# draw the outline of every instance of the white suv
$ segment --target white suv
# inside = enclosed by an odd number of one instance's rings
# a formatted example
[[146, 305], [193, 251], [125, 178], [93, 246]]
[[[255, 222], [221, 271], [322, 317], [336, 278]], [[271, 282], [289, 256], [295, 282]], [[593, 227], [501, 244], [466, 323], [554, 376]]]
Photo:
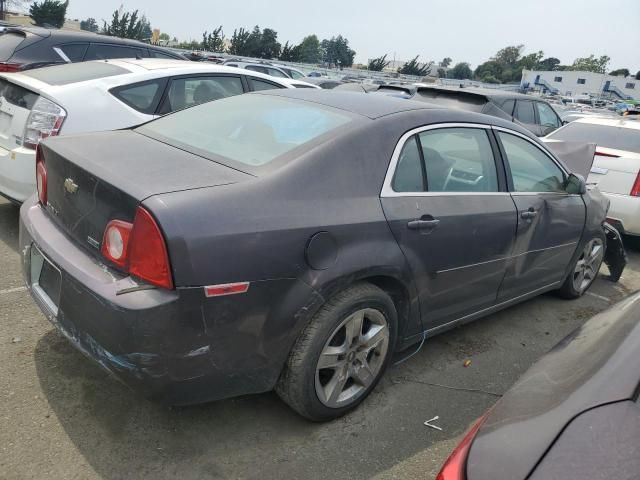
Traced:
[[208, 63], [158, 59], [123, 59], [69, 64], [0, 75], [0, 193], [15, 203], [21, 203], [35, 191], [35, 149], [41, 139], [54, 135], [120, 129], [140, 124], [167, 113], [201, 103], [251, 91], [278, 88], [296, 88], [291, 79], [281, 79], [248, 70], [221, 66]]

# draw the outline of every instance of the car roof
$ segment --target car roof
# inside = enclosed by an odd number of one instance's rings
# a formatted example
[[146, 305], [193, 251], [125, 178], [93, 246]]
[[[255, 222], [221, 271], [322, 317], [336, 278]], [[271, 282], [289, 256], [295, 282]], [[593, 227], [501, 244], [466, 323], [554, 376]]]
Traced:
[[34, 26], [32, 27], [20, 27], [7, 29], [7, 31], [22, 31], [43, 37], [54, 37], [58, 41], [83, 41], [116, 44], [123, 44], [149, 48], [165, 50], [164, 48], [142, 42], [137, 40], [129, 39], [106, 35], [85, 31], [62, 29], [51, 29]]
[[636, 130], [640, 130], [640, 122], [633, 120], [626, 120], [625, 117], [613, 118], [602, 117], [596, 116], [587, 116], [575, 120], [573, 123], [588, 124], [632, 129]]
[[384, 116], [407, 111], [429, 109], [437, 109], [441, 107], [423, 102], [418, 102], [386, 96], [373, 96], [365, 93], [317, 89], [292, 89], [288, 90], [268, 90], [251, 93], [277, 96], [298, 99], [346, 111], [372, 119], [380, 118]]
[[522, 99], [547, 101], [543, 99], [534, 98], [530, 96], [516, 92], [497, 89], [493, 89], [476, 87], [463, 87], [433, 86], [418, 86], [418, 92], [430, 90], [466, 94], [470, 94], [482, 96], [489, 98], [498, 98], [502, 99], [511, 98], [517, 99], [518, 98]]

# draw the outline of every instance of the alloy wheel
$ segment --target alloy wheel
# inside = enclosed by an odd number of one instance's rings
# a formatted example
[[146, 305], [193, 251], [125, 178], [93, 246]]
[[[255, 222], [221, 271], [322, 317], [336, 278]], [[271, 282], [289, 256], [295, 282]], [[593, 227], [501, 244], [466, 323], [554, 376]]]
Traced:
[[596, 277], [602, 263], [604, 254], [604, 246], [602, 240], [598, 238], [594, 238], [587, 243], [583, 251], [576, 264], [573, 275], [573, 287], [577, 292], [582, 293], [587, 290]]
[[375, 381], [379, 374], [386, 358], [389, 344], [389, 329], [386, 318], [380, 311], [370, 308], [366, 308], [356, 311], [345, 318], [329, 337], [319, 357], [316, 368], [315, 383], [316, 392], [319, 400], [326, 406], [332, 408], [340, 408], [348, 405], [354, 401]]

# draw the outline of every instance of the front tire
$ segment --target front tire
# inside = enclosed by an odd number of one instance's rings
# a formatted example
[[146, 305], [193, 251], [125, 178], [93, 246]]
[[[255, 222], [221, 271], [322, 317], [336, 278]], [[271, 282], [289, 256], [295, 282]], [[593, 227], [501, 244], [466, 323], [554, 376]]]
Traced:
[[303, 331], [293, 347], [287, 363], [276, 388], [278, 395], [299, 414], [313, 421], [324, 421], [339, 417], [356, 407], [374, 388], [389, 363], [395, 342], [397, 325], [397, 313], [392, 300], [383, 290], [371, 284], [358, 283], [339, 293], [324, 305]]
[[602, 264], [604, 257], [606, 245], [606, 241], [604, 233], [598, 233], [592, 237], [583, 244], [583, 248], [578, 258], [573, 264], [570, 272], [565, 281], [558, 291], [559, 295], [564, 298], [573, 299], [581, 297], [591, 286], [595, 280]]

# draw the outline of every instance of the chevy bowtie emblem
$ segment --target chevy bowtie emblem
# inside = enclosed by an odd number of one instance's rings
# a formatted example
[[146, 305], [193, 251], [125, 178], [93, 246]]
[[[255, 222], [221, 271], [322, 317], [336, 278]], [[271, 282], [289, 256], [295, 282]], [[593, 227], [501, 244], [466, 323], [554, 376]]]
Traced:
[[78, 185], [74, 182], [72, 178], [66, 178], [64, 182], [64, 187], [66, 191], [70, 194], [75, 194], [78, 190]]

